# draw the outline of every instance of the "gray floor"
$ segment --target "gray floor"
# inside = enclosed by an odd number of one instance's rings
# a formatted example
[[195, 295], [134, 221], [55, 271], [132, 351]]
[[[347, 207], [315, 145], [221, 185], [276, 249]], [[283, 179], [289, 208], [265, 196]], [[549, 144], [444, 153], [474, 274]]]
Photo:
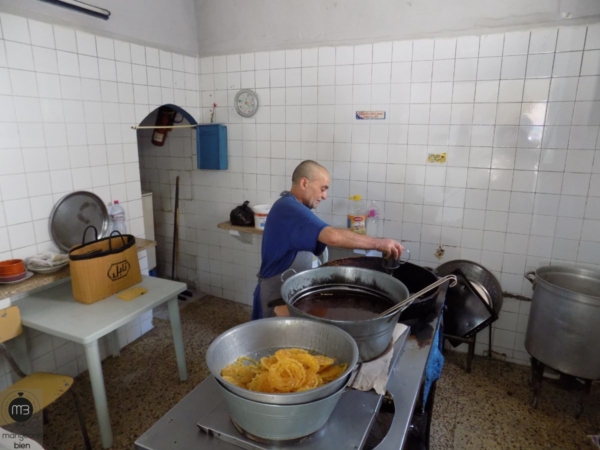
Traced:
[[[574, 392], [563, 390], [549, 382], [545, 383], [539, 407], [533, 410], [529, 405], [528, 368], [508, 363], [476, 357], [470, 375], [464, 371], [465, 355], [449, 352], [437, 390], [431, 434], [432, 450], [453, 449], [457, 450], [484, 449], [591, 449], [592, 445], [586, 435], [600, 432], [600, 386], [594, 386], [581, 419], [575, 420], [576, 396]], [[168, 315], [162, 310], [155, 311], [154, 329], [122, 350], [120, 358], [105, 359], [103, 366], [114, 437], [113, 450], [132, 450], [134, 441], [209, 374], [204, 361], [208, 344], [222, 332], [250, 318], [250, 307], [210, 296], [196, 297], [180, 303], [189, 379], [182, 383], [178, 379]], [[65, 396], [48, 408], [48, 422], [44, 428], [44, 447], [49, 450], [72, 450], [84, 448], [78, 424], [69, 396]], [[95, 449], [101, 449], [88, 376], [86, 372], [77, 378], [75, 388], [83, 406], [85, 418]]]

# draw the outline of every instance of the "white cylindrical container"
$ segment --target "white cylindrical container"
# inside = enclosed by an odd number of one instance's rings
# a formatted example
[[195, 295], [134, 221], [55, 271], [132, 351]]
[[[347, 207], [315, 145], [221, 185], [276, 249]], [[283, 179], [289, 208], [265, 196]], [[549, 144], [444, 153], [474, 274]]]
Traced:
[[254, 213], [255, 223], [255, 228], [260, 230], [264, 230], [265, 225], [267, 218], [268, 213], [273, 205], [256, 205], [252, 207]]

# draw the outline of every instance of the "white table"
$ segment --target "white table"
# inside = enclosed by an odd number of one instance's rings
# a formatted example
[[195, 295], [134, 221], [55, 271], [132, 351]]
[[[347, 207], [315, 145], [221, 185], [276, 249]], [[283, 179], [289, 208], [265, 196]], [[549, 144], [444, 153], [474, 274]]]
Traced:
[[113, 355], [118, 355], [119, 349], [116, 339], [116, 329], [140, 315], [167, 301], [180, 379], [185, 382], [187, 375], [177, 296], [186, 289], [186, 284], [158, 278], [144, 276], [141, 284], [137, 285], [144, 287], [149, 291], [145, 294], [130, 301], [119, 300], [115, 295], [89, 305], [76, 302], [73, 297], [71, 283], [66, 282], [43, 291], [34, 293], [15, 302], [20, 309], [23, 325], [34, 329], [84, 345], [103, 448], [111, 447], [113, 440], [99, 349], [98, 340], [111, 332]]

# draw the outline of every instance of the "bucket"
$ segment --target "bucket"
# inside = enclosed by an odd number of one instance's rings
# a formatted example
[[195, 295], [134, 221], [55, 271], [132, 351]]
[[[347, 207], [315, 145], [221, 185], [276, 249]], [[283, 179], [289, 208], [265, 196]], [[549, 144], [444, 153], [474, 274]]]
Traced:
[[255, 228], [260, 230], [264, 230], [268, 213], [273, 205], [256, 205], [252, 207], [254, 213], [255, 223]]

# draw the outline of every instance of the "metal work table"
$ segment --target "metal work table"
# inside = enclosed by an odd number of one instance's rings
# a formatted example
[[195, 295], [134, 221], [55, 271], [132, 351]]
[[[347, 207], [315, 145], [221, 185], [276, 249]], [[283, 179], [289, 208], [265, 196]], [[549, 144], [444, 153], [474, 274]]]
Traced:
[[[231, 423], [214, 378], [209, 376], [135, 441], [135, 450], [185, 450], [195, 448], [221, 450], [239, 450], [239, 446], [229, 443], [241, 439]], [[411, 321], [410, 337], [406, 331], [395, 343], [387, 390], [394, 398], [395, 412], [390, 430], [378, 446], [376, 450], [398, 450], [403, 448], [406, 441], [407, 431], [420, 393], [427, 361], [431, 350], [434, 334], [438, 327], [446, 289], [444, 285], [438, 296], [435, 306], [429, 316], [415, 324]], [[363, 392], [349, 389], [341, 398], [325, 427], [301, 442], [284, 446], [272, 446], [255, 443], [253, 449], [272, 449], [291, 448], [316, 450], [320, 449], [343, 448], [362, 449], [366, 442], [384, 398], [373, 391]], [[209, 414], [212, 420], [219, 422], [223, 437], [218, 438], [201, 431], [197, 423]]]

